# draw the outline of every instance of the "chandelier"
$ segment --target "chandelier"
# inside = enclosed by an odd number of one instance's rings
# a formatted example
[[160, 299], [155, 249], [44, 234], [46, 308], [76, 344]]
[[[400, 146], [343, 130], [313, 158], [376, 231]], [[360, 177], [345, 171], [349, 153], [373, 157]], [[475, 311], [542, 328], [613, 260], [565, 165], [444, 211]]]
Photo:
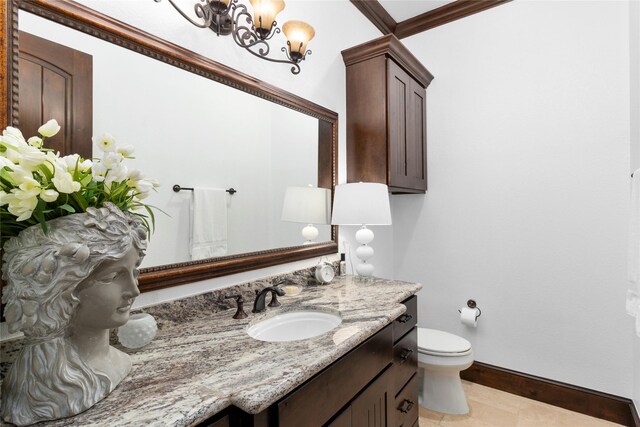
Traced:
[[[181, 10], [172, 0], [167, 1], [186, 19], [192, 24], [200, 28], [209, 28], [219, 36], [231, 35], [235, 43], [259, 58], [278, 63], [292, 64], [291, 71], [296, 76], [300, 71], [299, 63], [305, 59], [312, 52], [306, 47], [315, 34], [313, 27], [305, 22], [292, 20], [284, 23], [282, 29], [287, 40], [287, 47], [281, 47], [284, 58], [278, 59], [269, 56], [270, 48], [268, 41], [276, 34], [281, 32], [276, 21], [276, 16], [285, 8], [284, 0], [249, 0], [253, 10], [253, 18], [246, 6], [235, 0], [199, 0], [194, 6], [195, 15], [203, 22], [195, 21]], [[154, 0], [158, 3], [162, 0]]]

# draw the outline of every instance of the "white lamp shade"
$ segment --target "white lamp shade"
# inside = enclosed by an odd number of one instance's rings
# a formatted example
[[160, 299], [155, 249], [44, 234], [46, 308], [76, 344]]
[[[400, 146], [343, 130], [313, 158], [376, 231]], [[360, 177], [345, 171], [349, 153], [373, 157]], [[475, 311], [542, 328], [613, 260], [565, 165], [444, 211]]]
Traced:
[[308, 186], [310, 187], [287, 187], [285, 194], [281, 219], [284, 221], [311, 224], [329, 224], [330, 214], [330, 208], [331, 192], [327, 189]]
[[350, 183], [336, 186], [335, 190], [333, 211], [331, 224], [336, 225], [388, 225], [392, 224], [390, 209], [388, 186], [378, 183]]

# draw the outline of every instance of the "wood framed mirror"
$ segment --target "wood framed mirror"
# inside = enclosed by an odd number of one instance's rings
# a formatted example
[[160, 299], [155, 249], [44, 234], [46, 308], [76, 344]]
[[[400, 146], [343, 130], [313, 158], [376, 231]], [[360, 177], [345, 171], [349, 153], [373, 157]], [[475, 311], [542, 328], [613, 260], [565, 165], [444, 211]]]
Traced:
[[[44, 0], [7, 0], [4, 4], [0, 17], [0, 27], [2, 34], [0, 60], [4, 65], [4, 76], [0, 82], [3, 100], [0, 106], [0, 125], [3, 129], [8, 125], [20, 127], [19, 95], [20, 91], [19, 54], [20, 39], [19, 11], [26, 12], [80, 32], [200, 77], [232, 88], [313, 118], [317, 120], [317, 186], [335, 190], [337, 178], [338, 114], [309, 101], [219, 63], [121, 22], [87, 7], [69, 0], [51, 2]], [[330, 229], [330, 240], [315, 244], [272, 248], [201, 260], [170, 263], [142, 268], [139, 282], [141, 291], [148, 291], [315, 257], [336, 253], [338, 249], [337, 227], [333, 225]], [[179, 183], [165, 182], [161, 191], [170, 191], [173, 184], [189, 185], [189, 182]]]

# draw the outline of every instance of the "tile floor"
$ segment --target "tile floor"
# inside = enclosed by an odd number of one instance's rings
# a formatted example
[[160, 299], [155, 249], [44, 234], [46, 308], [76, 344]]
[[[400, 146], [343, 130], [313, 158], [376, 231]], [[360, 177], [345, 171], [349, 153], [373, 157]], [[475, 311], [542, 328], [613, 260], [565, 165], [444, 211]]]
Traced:
[[619, 426], [617, 424], [595, 418], [490, 388], [478, 384], [462, 381], [470, 408], [469, 414], [461, 416], [446, 415], [420, 408], [419, 427], [444, 426], [504, 427], [592, 427]]

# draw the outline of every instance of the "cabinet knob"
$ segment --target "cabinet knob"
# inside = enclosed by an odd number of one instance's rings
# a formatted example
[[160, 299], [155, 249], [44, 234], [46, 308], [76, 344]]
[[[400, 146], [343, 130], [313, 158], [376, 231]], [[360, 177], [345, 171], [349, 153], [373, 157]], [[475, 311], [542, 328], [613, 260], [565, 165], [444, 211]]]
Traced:
[[406, 323], [412, 319], [414, 317], [410, 314], [402, 314], [398, 319], [399, 322], [402, 323]]
[[404, 363], [409, 357], [414, 350], [412, 349], [404, 349], [400, 355], [400, 363]]
[[399, 410], [401, 412], [406, 414], [407, 413], [413, 408], [414, 404], [414, 403], [412, 400], [404, 399], [401, 405], [396, 409]]

